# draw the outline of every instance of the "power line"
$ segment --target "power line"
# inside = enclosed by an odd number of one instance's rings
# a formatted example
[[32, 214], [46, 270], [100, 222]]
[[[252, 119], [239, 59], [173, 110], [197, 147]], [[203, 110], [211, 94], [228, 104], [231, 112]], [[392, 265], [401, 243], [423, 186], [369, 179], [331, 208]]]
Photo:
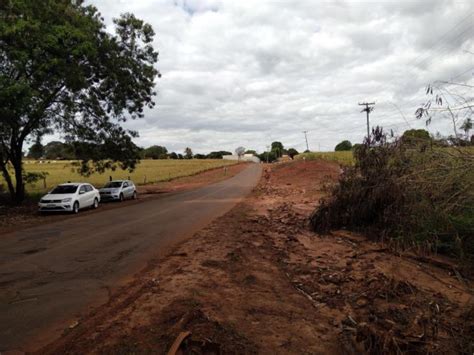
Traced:
[[[472, 29], [472, 24], [470, 21], [468, 27], [464, 29], [461, 28], [459, 33], [452, 38], [447, 38], [451, 33], [456, 30], [469, 19], [472, 18], [473, 13], [470, 12], [447, 31], [432, 45], [427, 49], [425, 53], [420, 55], [411, 61], [406, 64], [408, 71], [414, 72], [416, 67], [422, 64], [429, 65], [435, 60], [439, 60], [440, 58], [445, 56], [449, 53], [451, 53], [452, 46], [458, 42], [463, 43], [466, 39], [470, 38], [469, 36], [466, 38], [463, 37], [465, 33]], [[410, 105], [415, 105], [416, 98], [405, 102], [405, 104]], [[434, 55], [429, 51], [431, 51], [437, 47], [438, 55]], [[461, 76], [467, 72], [464, 72], [458, 75]]]
[[454, 81], [453, 80], [458, 78], [467, 73], [474, 70], [474, 67], [470, 68], [467, 70], [455, 76], [450, 78], [450, 81]]
[[[457, 22], [454, 26], [447, 31], [431, 46], [426, 50], [427, 52], [433, 49], [434, 48], [445, 39], [448, 35], [450, 33], [458, 27], [467, 20], [471, 18], [473, 14], [474, 13], [469, 13], [468, 15], [464, 17], [461, 21]], [[426, 53], [420, 55], [412, 61], [409, 65], [412, 64], [425, 55]], [[467, 31], [462, 31], [461, 35], [465, 33]], [[468, 29], [472, 26], [471, 22]]]

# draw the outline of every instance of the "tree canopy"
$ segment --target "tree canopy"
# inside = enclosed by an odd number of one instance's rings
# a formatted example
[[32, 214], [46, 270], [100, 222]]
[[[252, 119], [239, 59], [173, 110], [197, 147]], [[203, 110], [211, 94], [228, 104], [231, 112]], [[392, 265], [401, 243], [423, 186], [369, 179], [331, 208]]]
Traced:
[[352, 143], [350, 141], [346, 140], [343, 141], [336, 145], [335, 150], [336, 151], [350, 151], [352, 148]]
[[277, 141], [271, 143], [271, 151], [275, 153], [276, 157], [278, 158], [282, 156], [284, 152], [284, 147], [282, 143]]
[[192, 159], [193, 157], [193, 153], [191, 148], [187, 147], [186, 147], [184, 151], [184, 158], [187, 159]]
[[275, 161], [279, 158], [278, 157], [275, 151], [272, 151], [268, 152], [264, 152], [259, 155], [258, 156], [261, 161], [270, 163]]
[[235, 151], [236, 155], [240, 158], [241, 157], [245, 154], [245, 148], [241, 146], [239, 146], [239, 147], [235, 149]]
[[289, 148], [287, 152], [289, 157], [292, 159], [294, 159], [295, 156], [299, 154], [299, 152], [295, 149], [293, 148]]
[[39, 139], [37, 139], [35, 143], [30, 147], [28, 153], [28, 157], [32, 159], [40, 159], [44, 154], [44, 147]]
[[168, 154], [167, 148], [163, 146], [155, 145], [152, 146], [145, 149], [144, 150], [144, 156], [145, 158], [156, 159], [167, 159], [168, 157], [167, 152]]
[[225, 155], [232, 155], [232, 153], [227, 151], [212, 151], [214, 152], [210, 152], [207, 156], [208, 159], [223, 159], [221, 158]]
[[407, 130], [403, 133], [402, 137], [407, 138], [427, 139], [429, 140], [430, 139], [430, 135], [428, 131], [424, 129], [409, 129], [411, 130]]
[[[20, 203], [24, 197], [22, 150], [24, 143], [48, 133], [59, 133], [78, 150], [78, 155], [87, 155], [90, 161], [83, 161], [80, 171], [84, 173], [92, 169], [100, 171], [118, 166], [124, 169], [133, 169], [139, 157], [139, 150], [131, 140], [137, 133], [122, 128], [120, 124], [126, 120], [142, 117], [145, 107], [153, 107], [154, 80], [158, 73], [154, 67], [158, 54], [152, 46], [154, 34], [152, 27], [130, 14], [125, 14], [114, 20], [115, 34], [108, 33], [101, 15], [94, 6], [85, 6], [81, 0], [73, 2], [69, 0], [9, 0], [0, 4], [0, 123], [0, 168], [13, 199]], [[13, 166], [15, 179], [9, 174], [8, 163]]]
[[73, 146], [59, 141], [52, 141], [45, 145], [44, 150], [44, 158], [52, 160], [55, 159], [68, 159], [66, 160], [76, 159]]

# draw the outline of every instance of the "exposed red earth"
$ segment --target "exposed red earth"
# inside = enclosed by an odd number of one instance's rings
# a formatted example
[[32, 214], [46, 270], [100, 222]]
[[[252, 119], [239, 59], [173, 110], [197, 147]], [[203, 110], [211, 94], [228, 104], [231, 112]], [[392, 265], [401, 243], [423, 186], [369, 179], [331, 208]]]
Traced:
[[474, 334], [474, 303], [473, 282], [462, 278], [452, 260], [431, 256], [421, 256], [406, 252], [395, 252], [382, 243], [368, 240], [365, 236], [347, 231], [335, 231], [329, 235], [318, 235], [308, 229], [308, 217], [324, 193], [323, 184], [335, 181], [341, 170], [336, 164], [320, 161], [286, 163], [268, 169], [251, 195], [209, 226], [177, 245], [167, 254], [155, 258], [138, 274], [120, 289], [112, 293], [107, 303], [78, 318], [57, 340], [37, 351], [46, 354], [69, 353], [166, 353], [175, 344], [185, 353], [292, 353], [296, 354], [323, 353], [458, 353], [465, 351]]

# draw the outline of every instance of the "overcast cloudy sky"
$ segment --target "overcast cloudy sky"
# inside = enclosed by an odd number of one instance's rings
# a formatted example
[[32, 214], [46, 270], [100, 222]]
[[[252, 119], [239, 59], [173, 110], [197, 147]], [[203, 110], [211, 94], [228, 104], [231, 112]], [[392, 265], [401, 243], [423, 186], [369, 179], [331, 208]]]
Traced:
[[[416, 106], [426, 100], [425, 89], [428, 83], [438, 80], [472, 84], [474, 67], [474, 2], [441, 0], [407, 1], [335, 1], [191, 0], [92, 0], [111, 28], [111, 21], [121, 13], [130, 12], [150, 23], [156, 32], [155, 46], [160, 53], [158, 68], [163, 76], [157, 83], [156, 109], [147, 111], [145, 118], [126, 124], [141, 133], [136, 143], [144, 147], [154, 144], [165, 145], [170, 150], [181, 151], [188, 145], [196, 152], [207, 152], [213, 150], [233, 150], [240, 145], [261, 151], [272, 141], [279, 140], [287, 147], [305, 150], [303, 130], [308, 130], [310, 150], [332, 150], [337, 143], [345, 138], [360, 143], [366, 131], [365, 114], [361, 113], [357, 102], [374, 101], [376, 105], [371, 117], [371, 125], [382, 125], [400, 133], [409, 128], [423, 128], [423, 123], [415, 120], [413, 113]], [[452, 129], [447, 119], [439, 117], [429, 130], [451, 135]], [[441, 85], [448, 91], [473, 96], [472, 87]]]

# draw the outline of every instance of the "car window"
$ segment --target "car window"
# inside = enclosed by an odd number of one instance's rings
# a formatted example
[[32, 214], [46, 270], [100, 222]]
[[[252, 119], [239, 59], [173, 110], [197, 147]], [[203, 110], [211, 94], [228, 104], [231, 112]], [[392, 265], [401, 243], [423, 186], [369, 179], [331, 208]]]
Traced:
[[106, 188], [120, 188], [122, 186], [122, 182], [120, 181], [113, 181], [108, 183], [103, 187]]
[[76, 185], [59, 185], [51, 191], [51, 194], [68, 194], [75, 193], [77, 190], [78, 186]]
[[79, 193], [84, 192], [88, 191], [86, 190], [86, 186], [84, 185], [82, 185], [79, 190]]
[[93, 190], [93, 187], [90, 185], [85, 185], [87, 193], [88, 192], [89, 192]]
[[129, 186], [127, 182], [124, 182], [123, 185], [124, 189], [125, 188]]

